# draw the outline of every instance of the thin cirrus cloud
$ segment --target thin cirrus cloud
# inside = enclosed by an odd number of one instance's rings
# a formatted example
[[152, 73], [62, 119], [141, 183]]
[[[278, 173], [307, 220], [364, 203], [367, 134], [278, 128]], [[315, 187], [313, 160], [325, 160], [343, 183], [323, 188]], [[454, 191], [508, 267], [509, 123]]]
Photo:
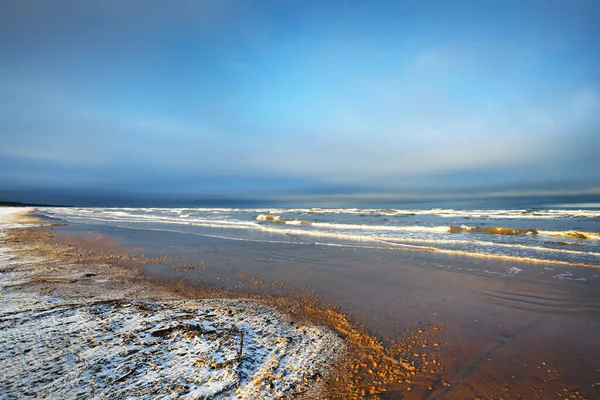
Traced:
[[28, 1], [2, 4], [0, 15], [0, 94], [7, 104], [0, 112], [0, 184], [3, 196], [34, 190], [82, 191], [134, 196], [139, 193], [167, 196], [282, 198], [347, 198], [464, 198], [556, 192], [590, 194], [600, 185], [600, 157], [600, 92], [598, 27], [590, 16], [598, 8], [594, 1], [503, 3], [458, 2], [451, 8], [440, 2], [349, 2], [343, 6], [335, 2], [181, 2], [174, 6], [161, 2], [59, 2]]

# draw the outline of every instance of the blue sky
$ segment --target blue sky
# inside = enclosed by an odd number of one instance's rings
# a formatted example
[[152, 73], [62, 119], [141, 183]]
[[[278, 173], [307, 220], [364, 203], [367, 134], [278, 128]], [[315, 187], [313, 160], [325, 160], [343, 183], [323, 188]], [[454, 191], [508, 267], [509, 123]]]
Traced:
[[270, 1], [264, 0], [136, 1], [19, 0], [0, 3], [0, 197], [11, 200], [81, 202], [110, 198], [185, 199], [256, 199], [307, 202], [442, 199], [577, 195], [600, 197], [600, 29], [600, 3], [594, 0], [556, 1]]

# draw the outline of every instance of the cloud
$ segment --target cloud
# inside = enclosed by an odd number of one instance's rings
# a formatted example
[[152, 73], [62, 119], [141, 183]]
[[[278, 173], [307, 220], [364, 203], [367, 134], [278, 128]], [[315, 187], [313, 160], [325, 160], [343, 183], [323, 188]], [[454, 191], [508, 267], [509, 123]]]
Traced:
[[[76, 168], [87, 166], [87, 176], [106, 176], [105, 180], [119, 168], [132, 179], [159, 171], [165, 180], [180, 174], [191, 178], [207, 174], [217, 177], [266, 177], [317, 182], [360, 188], [383, 188], [392, 193], [402, 189], [411, 190], [436, 185], [469, 189], [464, 175], [493, 177], [495, 185], [517, 185], [524, 182], [547, 182], [565, 181], [570, 176], [587, 177], [592, 185], [598, 182], [592, 171], [600, 170], [600, 162], [597, 158], [600, 106], [597, 93], [588, 87], [563, 98], [516, 109], [508, 108], [472, 111], [430, 95], [389, 98], [380, 109], [365, 107], [361, 98], [343, 103], [349, 108], [337, 107], [323, 128], [317, 121], [313, 131], [294, 131], [293, 127], [279, 126], [278, 131], [292, 131], [284, 136], [254, 131], [255, 127], [223, 123], [219, 120], [204, 119], [174, 120], [164, 116], [140, 114], [96, 106], [89, 100], [77, 101], [56, 86], [36, 85], [29, 81], [21, 87], [11, 80], [10, 97], [17, 109], [3, 115], [1, 123], [5, 134], [0, 156], [33, 160]], [[30, 112], [20, 109], [28, 103]], [[444, 177], [453, 177], [450, 182], [443, 182]], [[34, 172], [27, 174], [33, 180]]]
[[59, 1], [54, 4], [28, 0], [0, 5], [0, 50], [7, 56], [0, 60], [0, 96], [6, 101], [0, 112], [0, 164], [5, 166], [0, 183], [33, 187], [52, 184], [73, 187], [88, 184], [102, 190], [160, 190], [171, 193], [307, 194], [403, 196], [514, 192], [555, 189], [582, 190], [599, 185], [600, 157], [600, 78], [597, 74], [595, 24], [574, 7], [553, 3], [546, 15], [528, 7], [518, 17], [499, 9], [497, 20], [488, 19], [490, 10], [477, 8], [467, 15], [451, 10], [438, 15], [429, 8], [359, 5], [343, 12], [337, 8], [269, 3], [223, 2], [179, 2], [175, 8], [162, 1], [96, 2]]
[[[567, 172], [579, 173], [577, 164], [583, 155], [594, 153], [599, 149], [589, 142], [590, 132], [598, 132], [600, 108], [596, 102], [597, 94], [587, 89], [545, 106], [531, 105], [527, 108], [487, 111], [459, 109], [451, 105], [452, 113], [447, 113], [434, 104], [404, 102], [392, 116], [364, 116], [364, 121], [373, 121], [346, 135], [343, 126], [333, 132], [300, 133], [295, 140], [286, 138], [272, 144], [273, 152], [263, 160], [265, 164], [284, 169], [291, 173], [300, 171], [304, 174], [341, 181], [371, 181], [394, 185], [393, 180], [412, 175], [422, 176], [435, 173], [474, 170], [533, 168], [545, 179], [559, 168], [566, 168]], [[600, 160], [585, 168], [600, 167]], [[357, 119], [361, 118], [358, 106], [354, 114]], [[550, 166], [550, 171], [544, 172]]]

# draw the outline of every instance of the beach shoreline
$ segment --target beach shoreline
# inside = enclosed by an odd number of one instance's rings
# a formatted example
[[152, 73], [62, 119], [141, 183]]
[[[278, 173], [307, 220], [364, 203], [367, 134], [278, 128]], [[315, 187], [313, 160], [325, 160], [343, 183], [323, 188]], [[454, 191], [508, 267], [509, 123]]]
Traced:
[[[147, 259], [129, 254], [129, 249], [117, 246], [115, 240], [103, 235], [55, 235], [57, 226], [14, 228], [4, 233], [1, 244], [8, 249], [10, 265], [2, 270], [5, 279], [15, 272], [20, 275], [18, 281], [4, 282], [3, 291], [12, 292], [12, 298], [5, 297], [3, 312], [4, 319], [10, 315], [56, 307], [89, 305], [105, 302], [166, 302], [180, 301], [217, 302], [250, 303], [263, 308], [265, 321], [277, 320], [293, 329], [316, 329], [313, 340], [326, 338], [315, 360], [317, 368], [310, 367], [310, 357], [307, 365], [298, 364], [298, 370], [306, 370], [309, 375], [300, 377], [293, 387], [283, 379], [273, 386], [280, 392], [314, 398], [370, 396], [385, 392], [385, 387], [392, 381], [400, 381], [415, 370], [413, 366], [389, 357], [390, 352], [383, 349], [377, 340], [356, 328], [341, 314], [320, 306], [314, 298], [286, 298], [269, 295], [248, 294], [204, 286], [191, 285], [181, 280], [146, 276], [142, 274], [142, 265], [146, 263], [167, 262], [164, 258]], [[366, 370], [373, 363], [380, 365], [376, 379]], [[27, 292], [25, 304], [13, 301]], [[277, 396], [267, 391], [262, 396]], [[288, 384], [288, 391], [280, 390]], [[355, 368], [360, 361], [364, 366]], [[239, 398], [245, 393], [238, 390]], [[11, 362], [4, 357], [4, 363]]]
[[[344, 398], [333, 395], [350, 386], [351, 393], [382, 398], [438, 398], [457, 399], [474, 397], [493, 398], [556, 398], [563, 396], [574, 398], [595, 398], [600, 391], [600, 366], [594, 354], [600, 354], [595, 338], [600, 301], [595, 280], [576, 280], [583, 273], [592, 278], [594, 269], [533, 265], [494, 261], [486, 266], [487, 276], [467, 270], [472, 259], [454, 259], [464, 270], [441, 268], [436, 264], [453, 260], [441, 255], [406, 252], [401, 260], [398, 252], [370, 251], [302, 245], [246, 243], [191, 235], [70, 224], [61, 226], [22, 230], [18, 241], [69, 250], [68, 259], [93, 260], [104, 256], [117, 270], [136, 269], [136, 278], [179, 298], [228, 298], [253, 297], [299, 320], [326, 326], [340, 333], [339, 321], [350, 321], [341, 328], [353, 327], [353, 334], [341, 333], [344, 338], [359, 338], [376, 352], [369, 354], [355, 354], [346, 358], [337, 377], [350, 374], [350, 379], [329, 382], [328, 398]], [[381, 361], [392, 355], [394, 361], [381, 370]], [[502, 273], [513, 268], [520, 269], [515, 275]], [[557, 273], [574, 280], [556, 280]], [[123, 291], [136, 285], [124, 283]], [[373, 354], [381, 359], [372, 361]], [[383, 378], [375, 379], [381, 371]]]

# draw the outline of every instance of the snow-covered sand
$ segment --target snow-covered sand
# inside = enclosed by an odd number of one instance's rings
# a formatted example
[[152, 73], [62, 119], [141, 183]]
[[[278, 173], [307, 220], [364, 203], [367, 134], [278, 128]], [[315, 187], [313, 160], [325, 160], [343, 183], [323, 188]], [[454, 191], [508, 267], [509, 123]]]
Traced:
[[[5, 239], [6, 230], [32, 224], [32, 219], [26, 216], [31, 210], [20, 208], [0, 208], [0, 392], [5, 399], [29, 396], [48, 398], [125, 398], [263, 398], [296, 397], [308, 390], [314, 395], [318, 392], [318, 383], [344, 349], [344, 342], [329, 329], [312, 326], [299, 326], [274, 310], [252, 300], [227, 299], [189, 300], [149, 299], [123, 298], [122, 292], [115, 290], [113, 298], [105, 290], [100, 297], [89, 291], [85, 296], [62, 290], [39, 290], [27, 283], [40, 281], [47, 266], [46, 260], [25, 256], [22, 250], [17, 253]], [[47, 278], [45, 282], [60, 282], [68, 285], [67, 281]], [[68, 265], [69, 274], [78, 269], [76, 265]], [[109, 288], [111, 276], [102, 277]]]

